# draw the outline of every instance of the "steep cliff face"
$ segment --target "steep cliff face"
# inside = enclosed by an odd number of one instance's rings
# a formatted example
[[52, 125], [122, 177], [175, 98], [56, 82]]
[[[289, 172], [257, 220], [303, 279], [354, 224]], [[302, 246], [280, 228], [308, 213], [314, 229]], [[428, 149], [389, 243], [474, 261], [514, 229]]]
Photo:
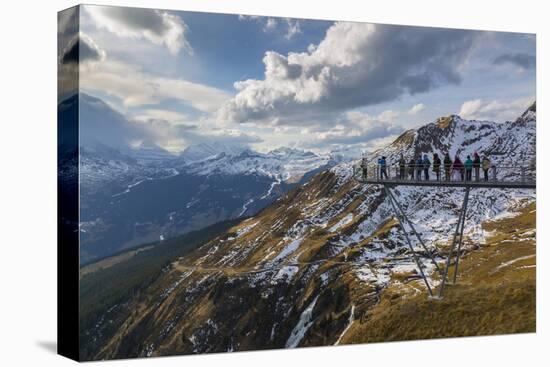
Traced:
[[[351, 324], [379, 304], [384, 292], [397, 286], [407, 287], [403, 297], [426, 292], [383, 190], [377, 185], [364, 185], [353, 179], [353, 164], [343, 163], [316, 175], [305, 184], [286, 194], [256, 215], [240, 223], [189, 254], [173, 260], [153, 282], [107, 312], [93, 330], [86, 331], [89, 343], [83, 355], [84, 359], [214, 352], [335, 344], [348, 341], [344, 337]], [[495, 164], [505, 164], [532, 159], [534, 155], [535, 113], [527, 111], [520, 120], [504, 124], [463, 120], [454, 116], [405, 133], [389, 146], [371, 156], [386, 155], [393, 163], [402, 153], [408, 156], [435, 151], [468, 154], [474, 151], [489, 155]], [[395, 194], [431, 249], [444, 252], [452, 235], [463, 193], [459, 188], [396, 188]], [[513, 215], [535, 201], [534, 193], [522, 190], [475, 189], [471, 195], [465, 230], [465, 255], [486, 245], [489, 237], [494, 235], [484, 223]], [[438, 285], [439, 276], [418, 242], [414, 244], [432, 285]], [[107, 333], [106, 324], [112, 325]]]

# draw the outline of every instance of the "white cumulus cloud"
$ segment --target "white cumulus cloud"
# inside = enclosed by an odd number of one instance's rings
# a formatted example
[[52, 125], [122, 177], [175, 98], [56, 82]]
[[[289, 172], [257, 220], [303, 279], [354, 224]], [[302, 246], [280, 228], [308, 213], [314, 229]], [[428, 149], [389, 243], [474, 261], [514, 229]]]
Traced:
[[120, 37], [135, 38], [143, 38], [155, 44], [166, 46], [171, 53], [176, 54], [182, 49], [192, 55], [193, 50], [185, 36], [188, 28], [181, 18], [176, 15], [163, 11], [152, 9], [131, 8], [121, 7], [86, 5], [85, 8], [98, 28], [104, 28]]
[[132, 107], [157, 104], [167, 99], [174, 99], [189, 105], [198, 110], [209, 113], [218, 110], [225, 101], [230, 98], [230, 94], [216, 88], [201, 84], [190, 82], [183, 79], [172, 79], [145, 72], [136, 67], [120, 61], [112, 60], [81, 65], [80, 76], [80, 84], [83, 89], [99, 91], [119, 98], [125, 106]]
[[463, 103], [458, 114], [462, 117], [467, 119], [488, 120], [501, 122], [513, 120], [523, 113], [535, 100], [534, 95], [513, 100], [484, 100], [480, 99], [470, 100]]
[[333, 112], [395, 100], [404, 94], [414, 94], [428, 91], [441, 85], [461, 83], [461, 68], [468, 58], [478, 36], [478, 32], [446, 29], [415, 28], [372, 24], [339, 22], [328, 28], [325, 38], [317, 45], [313, 45], [305, 52], [290, 52], [286, 56], [273, 51], [266, 52], [263, 61], [265, 68], [263, 79], [250, 79], [234, 83], [237, 93], [219, 112], [219, 119], [237, 122], [271, 121], [275, 118], [281, 123], [302, 123], [308, 118], [333, 120]]
[[392, 139], [404, 131], [404, 128], [396, 124], [393, 120], [400, 114], [396, 111], [386, 110], [375, 117], [359, 111], [354, 110], [346, 112], [342, 118], [333, 126], [328, 129], [324, 127], [314, 127], [304, 128], [302, 133], [307, 136], [307, 140], [302, 141], [299, 145], [310, 148], [330, 147], [334, 149], [338, 147], [345, 146], [349, 147], [355, 145], [366, 147], [376, 140], [383, 139]]

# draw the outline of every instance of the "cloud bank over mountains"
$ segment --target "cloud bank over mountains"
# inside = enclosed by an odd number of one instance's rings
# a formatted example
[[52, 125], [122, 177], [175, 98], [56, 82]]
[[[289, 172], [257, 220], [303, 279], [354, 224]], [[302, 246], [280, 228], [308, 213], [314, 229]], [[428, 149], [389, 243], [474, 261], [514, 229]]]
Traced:
[[[463, 117], [501, 120], [518, 114], [534, 96], [534, 40], [518, 34], [345, 22], [329, 22], [284, 18], [193, 13], [86, 5], [82, 8], [80, 33], [60, 53], [59, 65], [73, 72], [79, 55], [80, 86], [85, 93], [101, 98], [118, 111], [137, 129], [141, 140], [150, 140], [170, 150], [179, 151], [194, 140], [225, 139], [267, 150], [285, 145], [320, 150], [373, 147], [380, 141], [393, 138], [406, 129], [458, 110]], [[222, 83], [227, 74], [243, 76], [229, 79], [234, 85]], [[512, 97], [505, 94], [512, 88], [516, 92]], [[69, 30], [71, 22], [64, 20]]]

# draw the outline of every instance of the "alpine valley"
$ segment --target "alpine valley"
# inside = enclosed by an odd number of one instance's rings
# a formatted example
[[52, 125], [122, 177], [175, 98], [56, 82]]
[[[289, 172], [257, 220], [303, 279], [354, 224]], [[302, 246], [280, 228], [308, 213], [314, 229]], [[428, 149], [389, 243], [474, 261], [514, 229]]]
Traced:
[[[316, 173], [334, 165], [338, 156], [322, 156], [306, 151], [282, 147], [266, 153], [255, 152], [247, 147], [220, 143], [201, 143], [190, 146], [179, 155], [175, 155], [152, 143], [146, 141], [132, 147], [122, 137], [132, 136], [128, 131], [132, 123], [101, 100], [85, 94], [80, 94], [80, 98], [76, 97], [64, 102], [63, 113], [72, 113], [79, 103], [80, 117], [80, 159], [79, 170], [81, 201], [80, 214], [81, 263], [84, 264], [148, 242], [154, 242], [203, 228], [221, 221], [253, 215], [292, 188], [305, 182]], [[109, 135], [99, 135], [104, 131], [108, 131]]]

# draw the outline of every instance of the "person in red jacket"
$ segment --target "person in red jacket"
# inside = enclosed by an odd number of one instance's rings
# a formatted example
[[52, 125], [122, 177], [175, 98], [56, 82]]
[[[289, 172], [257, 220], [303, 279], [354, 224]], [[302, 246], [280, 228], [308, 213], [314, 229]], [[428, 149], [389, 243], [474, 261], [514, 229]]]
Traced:
[[463, 181], [464, 179], [464, 165], [459, 157], [459, 155], [457, 154], [453, 163], [452, 168], [452, 175], [454, 180], [457, 181]]

